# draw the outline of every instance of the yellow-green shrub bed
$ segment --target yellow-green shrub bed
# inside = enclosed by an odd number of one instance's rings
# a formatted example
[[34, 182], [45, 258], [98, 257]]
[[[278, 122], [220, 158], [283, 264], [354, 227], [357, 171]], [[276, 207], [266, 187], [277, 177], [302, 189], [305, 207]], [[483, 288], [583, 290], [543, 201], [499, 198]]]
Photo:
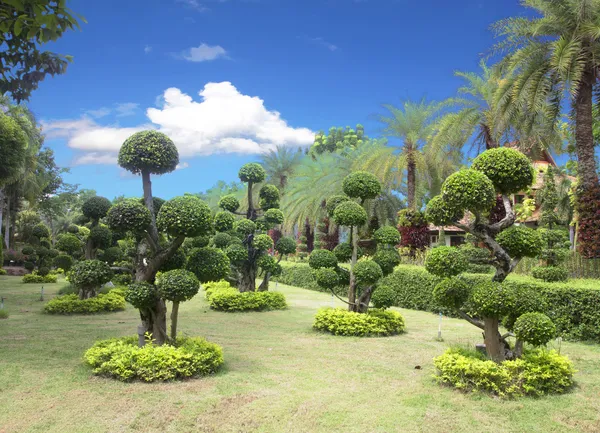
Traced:
[[49, 301], [44, 308], [44, 312], [51, 314], [61, 314], [65, 315], [76, 314], [92, 314], [119, 311], [123, 310], [127, 307], [122, 289], [115, 289], [105, 294], [99, 294], [95, 297], [82, 300], [75, 294], [69, 294], [57, 297]]
[[239, 292], [236, 288], [232, 287], [226, 282], [219, 282], [205, 285], [206, 298], [211, 308], [215, 310], [230, 312], [253, 311], [262, 311], [286, 309], [287, 305], [285, 297], [282, 293], [269, 291], [261, 292]]
[[404, 319], [400, 313], [389, 310], [370, 309], [367, 313], [360, 313], [352, 312], [342, 308], [323, 308], [318, 311], [315, 317], [313, 328], [317, 330], [331, 333], [335, 335], [348, 336], [388, 336], [402, 333], [405, 329], [405, 323]]
[[84, 353], [84, 362], [91, 367], [96, 375], [114, 378], [123, 381], [131, 381], [138, 380], [146, 382], [163, 381], [170, 381], [205, 376], [216, 372], [224, 361], [221, 347], [202, 338], [194, 337], [179, 337], [172, 345], [168, 344], [158, 346], [148, 342], [144, 347], [138, 347], [138, 337], [124, 337], [126, 338], [104, 340], [98, 341]]

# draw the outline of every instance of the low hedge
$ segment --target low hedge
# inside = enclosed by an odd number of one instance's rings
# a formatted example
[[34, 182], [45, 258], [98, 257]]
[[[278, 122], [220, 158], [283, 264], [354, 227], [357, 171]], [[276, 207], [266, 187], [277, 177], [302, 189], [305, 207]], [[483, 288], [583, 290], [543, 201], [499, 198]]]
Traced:
[[313, 326], [314, 329], [342, 336], [384, 336], [395, 335], [403, 332], [405, 328], [405, 323], [403, 317], [397, 312], [389, 310], [384, 310], [372, 309], [365, 313], [360, 313], [352, 312], [342, 308], [323, 308], [317, 312]]
[[57, 283], [58, 278], [57, 275], [53, 275], [49, 274], [44, 276], [36, 274], [37, 273], [30, 273], [32, 274], [27, 274], [23, 276], [22, 282], [24, 283], [31, 284], [38, 283], [36, 284], [43, 283]]
[[143, 347], [138, 347], [138, 337], [126, 337], [124, 338], [98, 341], [83, 354], [85, 363], [93, 368], [93, 372], [97, 375], [110, 377], [123, 381], [141, 380], [145, 382], [168, 381], [203, 376], [215, 373], [224, 362], [222, 348], [201, 338], [179, 337], [173, 345], [167, 345], [157, 346], [149, 342]]
[[504, 397], [514, 397], [526, 395], [535, 396], [564, 393], [572, 387], [575, 370], [571, 361], [566, 357], [553, 350], [540, 349], [525, 353], [521, 359], [503, 361], [501, 364], [485, 359], [483, 355], [474, 351], [454, 348], [448, 350], [442, 355], [434, 358], [434, 364], [437, 370], [436, 379], [439, 383], [449, 385], [464, 391], [481, 391]]
[[[331, 293], [330, 290], [321, 287], [317, 284], [314, 271], [307, 263], [282, 262], [282, 274], [276, 277], [271, 277], [272, 281], [276, 281], [286, 285], [322, 292]], [[333, 289], [338, 296], [347, 296], [348, 285], [341, 285]]]
[[0, 267], [0, 276], [2, 276], [7, 275], [7, 271], [5, 269], [1, 269]]
[[206, 298], [211, 308], [218, 311], [234, 312], [245, 311], [258, 311], [279, 310], [286, 309], [287, 305], [285, 297], [281, 292], [266, 291], [262, 292], [240, 292], [235, 288], [231, 287], [228, 283], [220, 282], [218, 284], [206, 287]]
[[121, 289], [115, 289], [106, 294], [100, 294], [92, 298], [80, 300], [76, 294], [69, 294], [52, 299], [44, 306], [44, 312], [51, 314], [60, 314], [64, 315], [77, 314], [91, 314], [109, 312], [124, 310], [126, 306], [125, 298]]

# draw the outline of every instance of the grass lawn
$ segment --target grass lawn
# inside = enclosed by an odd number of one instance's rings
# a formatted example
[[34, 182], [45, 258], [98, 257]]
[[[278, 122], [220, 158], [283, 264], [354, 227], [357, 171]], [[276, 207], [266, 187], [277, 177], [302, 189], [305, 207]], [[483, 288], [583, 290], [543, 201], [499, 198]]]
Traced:
[[[202, 294], [180, 306], [180, 331], [185, 334], [204, 337], [224, 347], [225, 365], [217, 375], [201, 379], [165, 384], [124, 383], [92, 376], [90, 370], [82, 364], [82, 354], [95, 340], [134, 334], [139, 320], [136, 310], [130, 306], [123, 312], [93, 316], [49, 316], [41, 313], [43, 303], [39, 301], [39, 285], [23, 285], [18, 277], [0, 277], [0, 291], [11, 314], [9, 319], [0, 320], [0, 433], [51, 432], [356, 432], [600, 432], [600, 346], [563, 342], [561, 350], [575, 362], [577, 387], [569, 394], [538, 399], [502, 400], [483, 395], [469, 395], [438, 386], [432, 379], [432, 359], [451, 344], [473, 344], [481, 339], [479, 330], [461, 320], [443, 319], [444, 342], [436, 342], [438, 316], [423, 312], [401, 310], [407, 322], [407, 333], [398, 337], [366, 339], [322, 335], [311, 331], [312, 319], [318, 307], [332, 305], [331, 295], [279, 285], [288, 298], [290, 310], [264, 313], [220, 313], [209, 310]], [[55, 295], [60, 284], [44, 285], [47, 299]]]

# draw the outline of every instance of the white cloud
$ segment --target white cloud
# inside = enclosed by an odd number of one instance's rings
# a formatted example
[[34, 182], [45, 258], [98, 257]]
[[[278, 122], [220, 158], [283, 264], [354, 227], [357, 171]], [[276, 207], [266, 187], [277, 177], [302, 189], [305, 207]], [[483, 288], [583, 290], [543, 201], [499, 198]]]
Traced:
[[152, 46], [148, 45], [147, 44], [144, 48], [144, 53], [147, 54], [151, 52], [152, 50]]
[[309, 38], [309, 41], [313, 43], [324, 47], [330, 50], [331, 51], [335, 51], [339, 48], [337, 46], [325, 40], [321, 37], [318, 37], [314, 38]]
[[[289, 126], [277, 111], [268, 110], [261, 98], [242, 94], [230, 82], [208, 83], [199, 93], [201, 99], [197, 101], [177, 88], [168, 88], [162, 96], [163, 104], [159, 108], [151, 107], [145, 111], [150, 123], [133, 127], [120, 127], [116, 125], [101, 125], [86, 117], [80, 119], [51, 121], [43, 123], [45, 133], [50, 138], [66, 138], [69, 147], [88, 153], [76, 159], [76, 163], [113, 163], [120, 147], [127, 137], [138, 131], [146, 129], [157, 129], [166, 134], [175, 142], [182, 158], [205, 155], [230, 153], [245, 154], [259, 154], [274, 149], [277, 145], [294, 147], [311, 145], [314, 140], [314, 132], [306, 128], [296, 128]], [[180, 168], [186, 168], [185, 161]]]
[[182, 55], [184, 59], [193, 62], [198, 62], [211, 61], [221, 57], [227, 57], [227, 51], [219, 45], [211, 46], [203, 43], [197, 47], [193, 47], [185, 51]]
[[176, 166], [176, 170], [180, 170], [185, 169], [189, 167], [189, 163], [188, 162], [184, 162], [182, 163], [181, 163]]
[[116, 111], [117, 112], [117, 116], [119, 117], [130, 116], [135, 114], [139, 107], [139, 103], [133, 103], [129, 102], [127, 103], [122, 103], [116, 104], [115, 112]]
[[94, 110], [89, 110], [85, 113], [93, 117], [98, 118], [104, 117], [111, 113], [111, 109], [106, 107], [104, 107]]
[[197, 0], [176, 0], [176, 2], [185, 4], [187, 6], [200, 12], [206, 11], [208, 9]]

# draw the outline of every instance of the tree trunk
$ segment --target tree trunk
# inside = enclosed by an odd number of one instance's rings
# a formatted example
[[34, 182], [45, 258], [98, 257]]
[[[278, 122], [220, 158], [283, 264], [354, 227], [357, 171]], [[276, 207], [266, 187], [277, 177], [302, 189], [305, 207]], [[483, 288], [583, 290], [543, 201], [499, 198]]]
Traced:
[[571, 225], [569, 225], [569, 237], [571, 248], [571, 249], [573, 252], [576, 248], [575, 239], [576, 230], [575, 232], [575, 226]]
[[175, 341], [177, 336], [177, 330], [178, 318], [179, 304], [181, 304], [177, 301], [174, 301], [173, 303], [171, 315], [171, 338], [174, 342]]
[[358, 239], [358, 228], [354, 226], [351, 227], [352, 245], [352, 254], [350, 274], [350, 278], [348, 296], [349, 300], [348, 311], [357, 311], [356, 298], [356, 280], [353, 271], [355, 265], [357, 261]]
[[481, 123], [480, 128], [484, 137], [486, 150], [487, 150], [499, 147], [495, 140], [492, 137], [491, 131], [488, 125]]
[[416, 165], [412, 149], [408, 155], [407, 162], [407, 200], [409, 209], [416, 209]]
[[256, 269], [255, 265], [251, 259], [245, 261], [242, 268], [241, 277], [238, 288], [240, 292], [251, 292], [256, 291], [256, 287], [255, 283], [256, 277]]
[[357, 312], [362, 313], [367, 313], [372, 295], [375, 288], [375, 286], [370, 286], [365, 289], [364, 293], [360, 296], [356, 310]]
[[2, 231], [3, 219], [4, 201], [5, 197], [4, 192], [4, 188], [0, 188], [0, 236], [1, 238]]
[[596, 164], [593, 131], [593, 116], [592, 112], [593, 104], [593, 84], [595, 80], [595, 73], [593, 68], [589, 67], [583, 76], [579, 86], [575, 100], [575, 132], [576, 148], [578, 163], [578, 174], [581, 181], [581, 186], [585, 189], [589, 189], [598, 186], [598, 176], [596, 170]]
[[263, 279], [257, 290], [258, 292], [268, 291], [269, 287], [270, 273], [266, 271]]
[[96, 296], [97, 292], [95, 288], [80, 288], [79, 291], [78, 295], [80, 300], [83, 300], [92, 298]]
[[487, 317], [483, 319], [484, 323], [484, 340], [488, 356], [494, 361], [499, 363], [505, 360], [505, 348], [502, 342], [500, 333], [499, 332], [499, 320], [496, 318], [489, 318]]
[[151, 182], [150, 173], [144, 170], [142, 173], [144, 200], [145, 205], [150, 212], [151, 218], [151, 223], [149, 229], [149, 233], [152, 238], [158, 243], [158, 232], [156, 226], [156, 222], [153, 204], [152, 186]]
[[11, 198], [10, 193], [7, 198], [7, 209], [6, 213], [5, 232], [5, 244], [7, 249], [10, 249], [10, 214]]

